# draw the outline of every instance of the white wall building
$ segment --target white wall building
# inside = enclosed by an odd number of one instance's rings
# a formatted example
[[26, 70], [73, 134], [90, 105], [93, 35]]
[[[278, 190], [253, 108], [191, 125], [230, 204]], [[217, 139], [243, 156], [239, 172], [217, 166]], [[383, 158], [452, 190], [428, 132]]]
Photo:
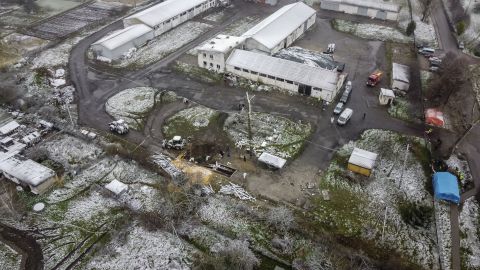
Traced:
[[18, 122], [14, 121], [11, 121], [0, 127], [0, 135], [5, 136], [5, 135], [9, 135], [16, 131], [20, 126]]
[[153, 29], [155, 36], [161, 35], [163, 33], [192, 18], [216, 6], [217, 6], [217, 0], [167, 0], [128, 17], [123, 20], [125, 27], [137, 24], [143, 24]]
[[225, 62], [228, 57], [232, 51], [236, 48], [242, 47], [245, 39], [244, 37], [240, 37], [224, 35], [218, 35], [201, 46], [197, 48], [198, 56], [198, 65], [201, 67], [220, 73], [225, 73]]
[[392, 66], [392, 89], [399, 90], [408, 91], [409, 89], [410, 73], [410, 69], [408, 66], [399, 64], [397, 63], [393, 63]]
[[360, 0], [322, 0], [320, 6], [322, 9], [343, 12], [350, 14], [365, 16], [372, 18], [387, 20], [397, 21], [400, 10], [400, 6], [395, 4], [387, 3], [382, 2], [384, 1]]
[[235, 49], [227, 60], [226, 65], [226, 70], [231, 73], [254, 81], [258, 81], [262, 83], [272, 85], [298, 93], [305, 95], [319, 98], [331, 102], [335, 97], [343, 85], [346, 75], [341, 75], [334, 71], [316, 67], [312, 67], [307, 65], [258, 53], [243, 50]]
[[97, 56], [102, 56], [114, 60], [119, 58], [131, 49], [134, 48], [138, 48], [146, 44], [150, 40], [154, 38], [153, 29], [145, 25], [141, 24], [137, 24], [115, 32], [103, 38], [92, 44], [92, 48]]
[[29, 187], [32, 193], [37, 194], [42, 194], [56, 182], [56, 175], [54, 171], [47, 167], [33, 161], [20, 156], [12, 156], [6, 157], [6, 153], [0, 156], [0, 172], [8, 179], [24, 187]]
[[243, 34], [242, 36], [246, 38], [245, 49], [252, 50], [259, 50], [269, 54], [273, 54], [284, 48], [289, 46], [315, 24], [316, 16], [316, 11], [302, 2], [298, 2], [283, 7]]

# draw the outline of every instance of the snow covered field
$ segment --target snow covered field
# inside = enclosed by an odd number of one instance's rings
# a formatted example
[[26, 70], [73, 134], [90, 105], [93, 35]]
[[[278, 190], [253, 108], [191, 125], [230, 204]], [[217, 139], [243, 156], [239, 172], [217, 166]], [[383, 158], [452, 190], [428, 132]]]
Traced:
[[[318, 222], [329, 224], [344, 234], [372, 240], [379, 245], [385, 245], [398, 251], [412, 261], [430, 269], [438, 269], [438, 256], [435, 241], [436, 237], [433, 219], [433, 212], [432, 197], [425, 188], [425, 184], [431, 180], [426, 177], [421, 161], [423, 157], [420, 153], [426, 151], [419, 138], [403, 136], [389, 131], [375, 130], [366, 130], [358, 141], [352, 141], [345, 145], [337, 152], [337, 156], [329, 167], [320, 183], [321, 189], [330, 191], [331, 201], [319, 201], [315, 215]], [[353, 173], [346, 170], [347, 161], [354, 147], [358, 147], [378, 154], [376, 165], [373, 175], [368, 178]], [[405, 219], [416, 209], [421, 212], [420, 216], [426, 217], [421, 224], [414, 225], [406, 222], [411, 222], [416, 219]], [[406, 151], [407, 141], [410, 145], [410, 149], [415, 148], [415, 151]], [[383, 221], [385, 216], [387, 217], [384, 230]]]
[[480, 206], [473, 196], [464, 202], [460, 216], [460, 228], [462, 237], [460, 242], [462, 255], [463, 265], [468, 269], [480, 269]]
[[122, 60], [118, 63], [114, 64], [114, 67], [119, 68], [131, 67], [138, 68], [148, 65], [160, 60], [169, 54], [177, 50], [183, 46], [197, 38], [209, 30], [212, 26], [204, 23], [189, 21], [165, 33], [151, 41], [146, 45], [142, 47], [131, 55], [131, 57]]
[[422, 44], [427, 44], [430, 46], [435, 48], [438, 47], [438, 41], [437, 41], [435, 29], [431, 20], [429, 19], [425, 22], [421, 22], [421, 7], [419, 1], [417, 0], [394, 0], [397, 4], [403, 7], [400, 12], [398, 21], [400, 28], [404, 31], [406, 31], [408, 25], [411, 20], [409, 9], [407, 3], [407, 1], [411, 2], [413, 14], [413, 19], [416, 24], [415, 34], [416, 42]]
[[165, 134], [166, 138], [170, 138], [176, 135], [187, 137], [192, 135], [202, 129], [207, 127], [214, 118], [218, 116], [218, 112], [212, 109], [199, 105], [182, 110], [168, 119], [166, 123], [163, 127], [163, 133]]
[[0, 242], [0, 264], [3, 270], [4, 269], [20, 269], [21, 262], [22, 256], [19, 254], [14, 250], [2, 242]]
[[[259, 155], [263, 152], [267, 152], [285, 158], [290, 158], [300, 153], [302, 147], [312, 131], [310, 124], [297, 123], [283, 117], [265, 113], [252, 113], [252, 118], [251, 122], [252, 130], [252, 142], [255, 153]], [[235, 143], [237, 147], [242, 148], [249, 146], [247, 122], [248, 122], [247, 112], [231, 114], [225, 122], [224, 129]]]
[[361, 24], [343, 20], [335, 19], [332, 23], [334, 28], [338, 31], [352, 34], [359, 37], [372, 40], [389, 41], [397, 42], [402, 43], [407, 43], [413, 41], [412, 37], [408, 37], [398, 30], [393, 28], [374, 24]]
[[135, 88], [127, 89], [109, 98], [105, 105], [107, 113], [109, 114], [117, 120], [122, 119], [128, 123], [129, 127], [138, 130], [142, 129], [149, 112], [154, 108], [156, 102], [160, 100], [160, 92], [158, 89], [147, 87], [139, 87]]

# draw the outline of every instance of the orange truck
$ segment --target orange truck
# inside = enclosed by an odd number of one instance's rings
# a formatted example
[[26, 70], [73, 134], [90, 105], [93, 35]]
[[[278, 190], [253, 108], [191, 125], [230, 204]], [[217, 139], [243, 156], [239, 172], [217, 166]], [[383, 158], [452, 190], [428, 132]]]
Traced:
[[369, 86], [374, 87], [375, 86], [380, 82], [383, 75], [383, 72], [377, 69], [369, 76], [367, 82], [366, 81], [367, 86]]

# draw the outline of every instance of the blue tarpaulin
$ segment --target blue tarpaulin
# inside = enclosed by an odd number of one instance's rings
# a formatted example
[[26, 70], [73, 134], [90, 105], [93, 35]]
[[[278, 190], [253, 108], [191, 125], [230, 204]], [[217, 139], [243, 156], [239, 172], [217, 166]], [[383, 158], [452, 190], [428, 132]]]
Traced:
[[459, 204], [460, 198], [459, 189], [458, 184], [457, 177], [452, 174], [448, 172], [438, 172], [433, 175], [433, 183], [435, 198], [438, 199], [449, 201], [454, 203]]

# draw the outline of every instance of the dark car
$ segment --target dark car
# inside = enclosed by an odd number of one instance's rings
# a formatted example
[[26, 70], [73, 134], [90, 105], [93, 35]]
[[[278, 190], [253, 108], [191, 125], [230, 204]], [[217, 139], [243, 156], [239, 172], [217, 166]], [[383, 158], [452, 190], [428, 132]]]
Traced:
[[337, 72], [343, 72], [345, 68], [345, 63], [339, 63], [337, 67]]

